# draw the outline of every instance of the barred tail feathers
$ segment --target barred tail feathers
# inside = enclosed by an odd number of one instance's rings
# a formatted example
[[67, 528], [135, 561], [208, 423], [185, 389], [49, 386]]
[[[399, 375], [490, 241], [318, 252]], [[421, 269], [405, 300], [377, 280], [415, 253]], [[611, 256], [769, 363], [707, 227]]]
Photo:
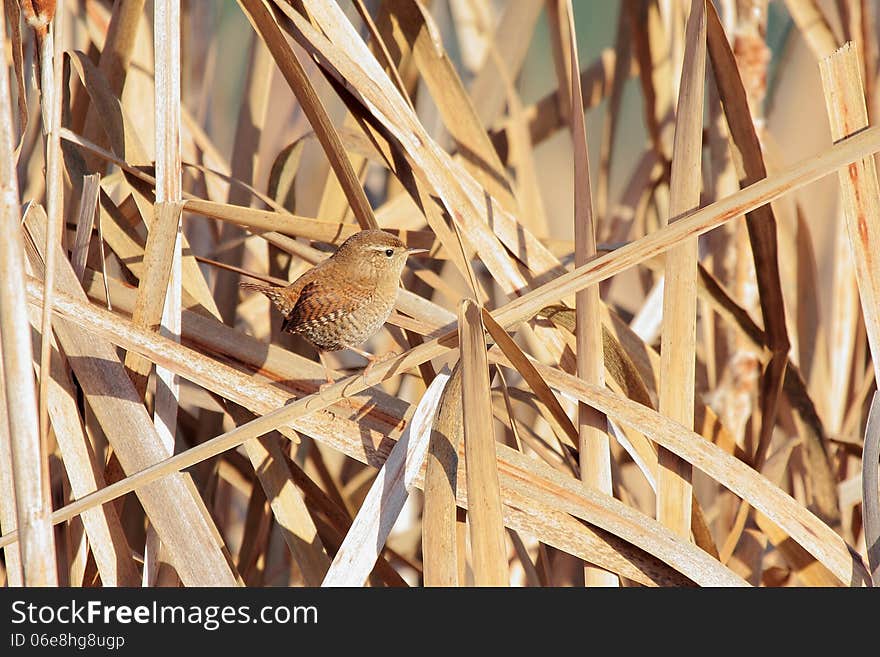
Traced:
[[239, 286], [243, 289], [260, 292], [267, 297], [275, 308], [285, 317], [289, 315], [295, 304], [295, 300], [290, 299], [288, 295], [284, 293], [285, 289], [284, 287], [256, 284], [255, 283], [241, 282]]

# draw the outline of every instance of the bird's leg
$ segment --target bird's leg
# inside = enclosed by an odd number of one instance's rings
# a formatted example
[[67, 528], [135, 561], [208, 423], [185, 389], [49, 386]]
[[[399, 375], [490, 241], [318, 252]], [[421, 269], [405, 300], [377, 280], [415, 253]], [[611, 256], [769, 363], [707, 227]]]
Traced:
[[377, 356], [370, 353], [349, 345], [345, 345], [351, 350], [366, 359], [368, 363], [363, 372], [364, 380], [368, 376], [375, 364], [383, 362], [399, 355], [397, 352], [391, 351], [381, 356]]
[[324, 369], [327, 382], [323, 383], [319, 386], [319, 393], [324, 392], [327, 388], [335, 383], [335, 382], [331, 374], [331, 369], [327, 363], [324, 351], [322, 349], [318, 349], [319, 359]]

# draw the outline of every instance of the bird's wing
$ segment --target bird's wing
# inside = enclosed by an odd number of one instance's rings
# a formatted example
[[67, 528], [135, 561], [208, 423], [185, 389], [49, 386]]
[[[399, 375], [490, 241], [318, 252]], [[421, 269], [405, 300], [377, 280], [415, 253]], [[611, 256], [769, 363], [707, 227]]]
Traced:
[[318, 278], [304, 285], [291, 312], [287, 315], [282, 326], [283, 331], [295, 332], [313, 326], [339, 321], [343, 319], [362, 305], [367, 301], [367, 295], [355, 288]]

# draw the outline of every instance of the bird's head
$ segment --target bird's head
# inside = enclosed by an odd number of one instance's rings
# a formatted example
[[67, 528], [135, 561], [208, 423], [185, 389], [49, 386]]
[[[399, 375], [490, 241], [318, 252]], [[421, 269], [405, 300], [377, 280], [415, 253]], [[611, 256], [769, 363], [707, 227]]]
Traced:
[[353, 235], [340, 245], [333, 257], [337, 262], [350, 270], [352, 277], [363, 277], [380, 279], [391, 278], [396, 283], [401, 274], [408, 256], [412, 254], [425, 252], [427, 250], [410, 248], [395, 236], [381, 230], [364, 230]]

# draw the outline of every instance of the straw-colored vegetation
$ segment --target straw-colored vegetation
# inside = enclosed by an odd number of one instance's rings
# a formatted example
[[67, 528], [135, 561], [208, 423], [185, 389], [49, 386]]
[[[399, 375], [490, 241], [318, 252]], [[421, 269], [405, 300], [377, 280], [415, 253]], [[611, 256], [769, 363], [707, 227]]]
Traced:
[[[9, 586], [346, 585], [865, 586], [880, 579], [879, 404], [873, 397], [880, 366], [880, 199], [874, 153], [880, 152], [877, 4], [826, 0], [338, 0], [240, 0], [236, 3], [164, 0], [8, 0], [4, 5], [0, 75], [0, 581]], [[290, 282], [354, 232], [377, 226], [428, 252], [407, 262], [394, 314], [366, 348], [384, 357], [364, 376], [364, 359], [348, 350], [327, 355], [337, 381], [328, 386], [314, 346], [281, 330], [281, 317], [239, 281]]]

